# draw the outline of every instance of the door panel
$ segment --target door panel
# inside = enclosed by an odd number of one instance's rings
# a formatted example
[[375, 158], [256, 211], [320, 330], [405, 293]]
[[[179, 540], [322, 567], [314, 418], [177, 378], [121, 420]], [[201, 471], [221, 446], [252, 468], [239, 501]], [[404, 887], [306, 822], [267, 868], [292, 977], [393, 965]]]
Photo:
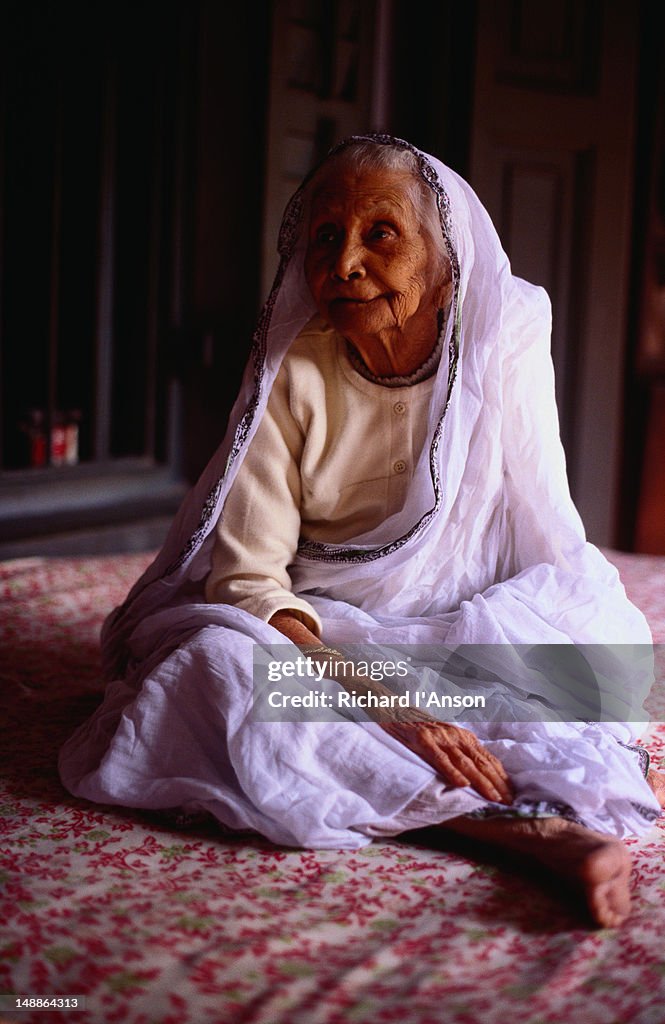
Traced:
[[471, 180], [495, 222], [516, 274], [547, 288], [554, 306], [553, 354], [557, 375], [557, 394], [573, 494], [592, 541], [611, 544], [613, 538], [621, 440], [622, 372], [625, 344], [632, 208], [634, 109], [638, 13], [612, 0], [602, 4], [556, 0], [535, 4], [509, 0], [480, 0], [471, 165]]

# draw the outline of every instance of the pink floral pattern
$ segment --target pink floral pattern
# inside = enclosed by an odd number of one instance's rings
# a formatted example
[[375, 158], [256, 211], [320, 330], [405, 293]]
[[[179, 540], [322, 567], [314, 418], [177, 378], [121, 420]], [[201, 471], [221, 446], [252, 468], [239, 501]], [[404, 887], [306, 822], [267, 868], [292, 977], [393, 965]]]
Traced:
[[[460, 842], [437, 848], [434, 835], [382, 841], [356, 853], [279, 849], [255, 837], [223, 835], [210, 825], [178, 832], [143, 814], [95, 806], [68, 796], [58, 781], [55, 756], [61, 743], [99, 700], [98, 633], [101, 620], [149, 560], [144, 555], [79, 560], [23, 559], [0, 566], [2, 717], [7, 726], [0, 791], [0, 993], [87, 995], [87, 1011], [28, 1011], [3, 1018], [36, 1024], [61, 1021], [136, 1024], [371, 1024], [408, 1021], [412, 1024], [497, 1024], [511, 1019], [530, 1024], [580, 1020], [587, 1024], [661, 1024], [665, 1019], [665, 869], [665, 830], [661, 821], [644, 839], [629, 841], [635, 860], [633, 914], [621, 929], [594, 931], [587, 926], [576, 897], [546, 890], [540, 878], [502, 860], [480, 865]], [[617, 556], [628, 591], [650, 617], [657, 639], [665, 640], [664, 559]], [[652, 727], [647, 743], [652, 754], [663, 755], [665, 725]]]

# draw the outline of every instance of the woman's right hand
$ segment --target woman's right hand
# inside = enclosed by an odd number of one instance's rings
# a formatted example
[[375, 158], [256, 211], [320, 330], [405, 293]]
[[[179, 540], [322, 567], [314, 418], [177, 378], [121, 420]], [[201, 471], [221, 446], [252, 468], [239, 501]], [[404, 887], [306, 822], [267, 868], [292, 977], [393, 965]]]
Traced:
[[[514, 795], [506, 772], [500, 761], [482, 746], [473, 733], [458, 726], [440, 721], [416, 709], [405, 711], [393, 709], [387, 712], [382, 709], [380, 714], [373, 716], [388, 733], [423, 759], [448, 783], [457, 787], [472, 786], [483, 798], [511, 805]], [[348, 663], [344, 655], [323, 646], [322, 641], [288, 610], [280, 610], [271, 617], [270, 624], [307, 653], [309, 649], [322, 649], [330, 667], [330, 677], [351, 691], [392, 693], [380, 683], [356, 678], [348, 679], [345, 674], [338, 678], [334, 668], [338, 660]]]
[[514, 795], [507, 772], [499, 760], [484, 747], [472, 732], [463, 728], [412, 712], [408, 717], [387, 721], [384, 717], [380, 723], [385, 730], [428, 763], [447, 782], [456, 787], [471, 786], [481, 796], [488, 800], [509, 804], [513, 801]]

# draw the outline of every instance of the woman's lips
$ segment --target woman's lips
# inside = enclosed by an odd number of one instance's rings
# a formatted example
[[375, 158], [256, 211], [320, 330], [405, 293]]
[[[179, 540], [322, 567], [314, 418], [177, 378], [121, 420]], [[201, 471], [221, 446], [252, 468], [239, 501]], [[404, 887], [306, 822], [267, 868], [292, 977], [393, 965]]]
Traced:
[[330, 300], [329, 305], [333, 306], [340, 304], [351, 304], [366, 305], [371, 303], [382, 297], [381, 295], [368, 298], [363, 298], [339, 296]]

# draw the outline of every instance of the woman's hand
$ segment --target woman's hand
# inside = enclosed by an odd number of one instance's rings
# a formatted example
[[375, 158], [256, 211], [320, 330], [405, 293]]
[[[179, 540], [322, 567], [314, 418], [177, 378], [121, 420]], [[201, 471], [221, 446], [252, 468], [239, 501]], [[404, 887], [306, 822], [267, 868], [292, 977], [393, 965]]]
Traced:
[[[388, 733], [423, 759], [448, 783], [457, 787], [472, 786], [484, 799], [510, 804], [514, 795], [506, 772], [501, 762], [484, 747], [470, 731], [449, 723], [442, 722], [416, 709], [381, 709], [378, 714], [368, 711]], [[321, 646], [322, 641], [314, 634], [289, 610], [280, 610], [271, 617], [270, 624], [293, 642], [306, 650], [308, 646]], [[336, 660], [345, 661], [344, 655], [323, 647], [330, 666], [330, 676], [351, 692], [388, 694], [392, 692], [380, 683], [345, 676], [338, 677], [335, 668]]]
[[401, 742], [425, 761], [447, 782], [456, 787], [471, 786], [481, 796], [488, 800], [511, 804], [514, 796], [507, 773], [501, 762], [482, 745], [472, 732], [458, 726], [422, 716], [416, 712], [411, 720], [405, 718], [387, 722], [382, 718], [382, 727], [392, 736]]

